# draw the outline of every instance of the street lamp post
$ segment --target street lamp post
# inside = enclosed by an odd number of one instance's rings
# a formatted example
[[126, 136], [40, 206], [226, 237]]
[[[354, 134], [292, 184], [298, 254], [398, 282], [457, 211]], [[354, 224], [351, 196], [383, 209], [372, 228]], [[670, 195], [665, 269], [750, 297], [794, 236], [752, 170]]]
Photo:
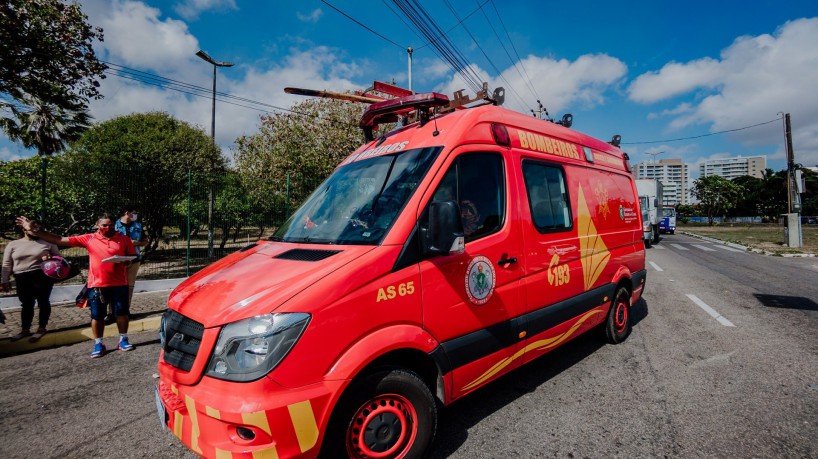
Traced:
[[663, 151], [658, 151], [660, 152], [645, 153], [643, 154], [652, 156], [651, 165], [652, 165], [651, 172], [652, 172], [654, 176], [653, 178], [655, 178], [656, 171], [655, 170], [655, 164], [656, 156], [666, 153]]
[[[213, 65], [213, 80], [212, 103], [211, 138], [215, 145], [215, 120], [216, 98], [216, 80], [218, 67], [232, 67], [234, 64], [230, 62], [216, 61], [203, 50], [199, 50], [195, 55]], [[213, 258], [213, 229], [212, 225], [214, 197], [212, 183], [208, 192], [208, 257]]]

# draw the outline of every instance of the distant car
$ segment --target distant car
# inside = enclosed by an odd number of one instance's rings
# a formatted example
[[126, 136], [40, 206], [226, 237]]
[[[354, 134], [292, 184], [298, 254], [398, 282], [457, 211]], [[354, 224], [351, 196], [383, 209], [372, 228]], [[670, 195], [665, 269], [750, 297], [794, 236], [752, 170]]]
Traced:
[[802, 216], [801, 219], [801, 223], [804, 224], [818, 224], [818, 217], [814, 216]]

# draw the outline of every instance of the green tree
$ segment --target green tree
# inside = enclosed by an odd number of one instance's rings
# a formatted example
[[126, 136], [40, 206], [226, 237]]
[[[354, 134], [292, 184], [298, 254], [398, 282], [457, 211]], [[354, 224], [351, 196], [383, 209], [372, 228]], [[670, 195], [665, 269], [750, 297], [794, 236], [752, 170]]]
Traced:
[[776, 172], [768, 168], [762, 174], [762, 179], [763, 185], [758, 197], [758, 205], [760, 213], [765, 221], [776, 221], [779, 215], [787, 212], [787, 171], [783, 170]]
[[722, 177], [713, 175], [697, 179], [694, 183], [692, 190], [692, 194], [699, 200], [701, 205], [707, 214], [709, 226], [713, 226], [714, 217], [735, 207], [740, 193], [742, 189], [739, 185], [733, 183], [729, 180]]
[[47, 170], [49, 159], [53, 154], [62, 151], [65, 147], [67, 141], [75, 140], [88, 128], [90, 117], [84, 107], [77, 103], [70, 104], [66, 103], [62, 104], [28, 95], [24, 95], [19, 99], [23, 102], [23, 106], [13, 105], [8, 107], [13, 116], [0, 118], [0, 126], [8, 135], [10, 139], [22, 142], [27, 148], [36, 147], [41, 160], [40, 198], [41, 202], [39, 215], [41, 220], [45, 223], [46, 216]]
[[802, 205], [802, 215], [811, 216], [818, 216], [818, 174], [808, 169], [801, 168], [804, 177], [805, 185], [805, 192], [801, 195]]
[[[243, 183], [258, 209], [266, 215], [273, 215], [275, 221], [282, 222], [288, 212], [292, 212], [322, 180], [329, 175], [340, 161], [360, 146], [363, 137], [357, 126], [365, 106], [356, 103], [327, 99], [308, 99], [293, 106], [291, 111], [262, 116], [259, 132], [253, 135], [240, 137], [236, 142], [235, 165]], [[265, 229], [260, 227], [260, 234]]]
[[19, 101], [26, 95], [60, 104], [61, 108], [68, 110], [82, 109], [86, 109], [87, 99], [101, 98], [98, 80], [104, 78], [105, 65], [97, 59], [93, 47], [93, 41], [103, 41], [103, 30], [90, 25], [79, 3], [68, 3], [58, 0], [6, 0], [0, 4], [0, 85], [0, 94], [7, 95]]
[[118, 117], [94, 126], [83, 135], [61, 159], [59, 169], [60, 179], [73, 184], [72, 207], [79, 214], [77, 219], [91, 224], [100, 211], [119, 212], [118, 207], [130, 202], [140, 208], [140, 219], [153, 241], [146, 254], [155, 249], [161, 239], [175, 204], [186, 199], [189, 169], [196, 188], [204, 189], [216, 182], [224, 171], [226, 162], [220, 151], [203, 131], [162, 112], [153, 112]]
[[741, 176], [732, 180], [733, 183], [741, 187], [741, 191], [738, 197], [735, 207], [730, 211], [730, 215], [735, 216], [758, 216], [762, 215], [760, 204], [761, 196], [763, 191], [764, 183], [762, 179], [750, 176]]

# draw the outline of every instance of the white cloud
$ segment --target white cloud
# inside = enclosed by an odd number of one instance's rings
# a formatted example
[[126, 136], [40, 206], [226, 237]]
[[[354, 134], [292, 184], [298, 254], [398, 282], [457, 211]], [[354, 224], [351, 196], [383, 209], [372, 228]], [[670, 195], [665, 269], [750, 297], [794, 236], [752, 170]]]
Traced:
[[324, 12], [319, 8], [317, 8], [310, 13], [306, 14], [300, 12], [296, 12], [296, 16], [301, 22], [316, 23], [320, 19]]
[[[787, 22], [771, 34], [738, 37], [728, 48], [723, 50], [718, 60], [706, 58], [683, 63], [668, 64], [659, 71], [640, 75], [628, 88], [631, 100], [647, 103], [664, 100], [692, 92], [697, 100], [688, 112], [680, 113], [669, 124], [673, 130], [696, 124], [710, 124], [711, 133], [753, 125], [776, 118], [779, 112], [792, 113], [793, 139], [796, 161], [806, 164], [818, 164], [818, 105], [815, 101], [815, 77], [818, 73], [818, 17]], [[730, 135], [745, 144], [774, 146], [784, 144], [781, 123], [776, 122], [761, 127], [734, 132]]]
[[[0, 161], [15, 161], [20, 159], [27, 158], [32, 156], [31, 152], [27, 152], [24, 154], [22, 154], [18, 151], [14, 151], [8, 147], [2, 146], [4, 147], [0, 147]], [[23, 147], [19, 147], [19, 151]], [[36, 152], [33, 153], [36, 154]]]
[[[200, 46], [184, 22], [162, 17], [160, 11], [138, 2], [120, 0], [115, 2], [93, 1], [84, 6], [92, 21], [104, 28], [106, 37], [100, 48], [108, 61], [205, 88], [202, 98], [110, 74], [102, 83], [103, 99], [91, 102], [91, 112], [97, 122], [126, 114], [153, 111], [164, 111], [201, 128], [209, 135], [211, 123], [211, 103], [212, 67], [194, 55]], [[352, 82], [354, 78], [360, 77], [367, 62], [349, 61], [340, 50], [324, 47], [308, 47], [310, 43], [295, 43], [295, 47], [282, 62], [240, 66], [218, 70], [216, 90], [285, 109], [304, 98], [285, 94], [282, 89], [287, 86], [339, 90], [359, 88], [364, 84]], [[251, 105], [245, 102], [218, 100], [216, 112], [216, 140], [227, 155], [236, 137], [257, 132], [261, 111], [230, 104]], [[213, 56], [218, 59], [231, 60], [230, 56]], [[273, 111], [273, 107], [258, 107]]]
[[699, 88], [712, 88], [716, 86], [722, 81], [724, 69], [719, 62], [710, 58], [705, 58], [683, 64], [673, 62], [665, 65], [659, 72], [651, 72], [641, 75], [630, 84], [628, 91], [631, 100], [642, 103], [650, 103], [669, 98]]
[[214, 10], [221, 11], [230, 9], [233, 10], [238, 10], [235, 0], [185, 0], [175, 5], [174, 10], [184, 18], [188, 20], [193, 20], [197, 19], [200, 13], [207, 11]]
[[[619, 60], [604, 54], [590, 54], [581, 56], [572, 62], [566, 59], [557, 60], [545, 57], [529, 56], [521, 61], [521, 68], [510, 67], [502, 72], [502, 77], [490, 78], [486, 72], [478, 67], [473, 67], [482, 78], [489, 83], [489, 88], [505, 87], [506, 108], [528, 113], [531, 108], [536, 108], [536, 101], [538, 97], [553, 116], [577, 103], [590, 107], [604, 103], [605, 99], [605, 92], [618, 83], [627, 73], [627, 66]], [[457, 74], [439, 90], [449, 95], [458, 89], [469, 88]], [[534, 90], [528, 88], [527, 79], [531, 81]]]
[[103, 13], [103, 17], [95, 18], [94, 23], [98, 24], [105, 30], [105, 40], [102, 45], [109, 55], [109, 60], [126, 66], [165, 72], [177, 69], [180, 62], [188, 61], [199, 48], [198, 41], [189, 31], [186, 23], [168, 18], [160, 19], [161, 12], [140, 2], [128, 1], [116, 1], [111, 4], [111, 8]]

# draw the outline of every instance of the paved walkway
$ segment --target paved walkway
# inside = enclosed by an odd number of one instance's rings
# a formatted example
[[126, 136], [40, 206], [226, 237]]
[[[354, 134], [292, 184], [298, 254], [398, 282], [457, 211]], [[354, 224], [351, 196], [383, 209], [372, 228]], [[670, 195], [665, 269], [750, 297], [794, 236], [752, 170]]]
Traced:
[[[12, 343], [9, 338], [21, 330], [20, 308], [3, 309], [6, 319], [5, 324], [0, 324], [0, 356], [12, 355], [47, 348], [72, 344], [92, 339], [90, 327], [90, 310], [77, 308], [73, 302], [52, 304], [52, 311], [48, 326], [49, 332], [36, 343], [31, 343], [25, 338]], [[131, 305], [132, 318], [129, 328], [129, 333], [153, 330], [158, 330], [161, 314], [166, 310], [167, 300], [171, 290], [135, 293]], [[116, 325], [112, 324], [105, 327], [106, 346], [116, 346], [115, 338], [118, 334]], [[36, 330], [39, 310], [35, 308], [35, 314], [32, 332]]]

